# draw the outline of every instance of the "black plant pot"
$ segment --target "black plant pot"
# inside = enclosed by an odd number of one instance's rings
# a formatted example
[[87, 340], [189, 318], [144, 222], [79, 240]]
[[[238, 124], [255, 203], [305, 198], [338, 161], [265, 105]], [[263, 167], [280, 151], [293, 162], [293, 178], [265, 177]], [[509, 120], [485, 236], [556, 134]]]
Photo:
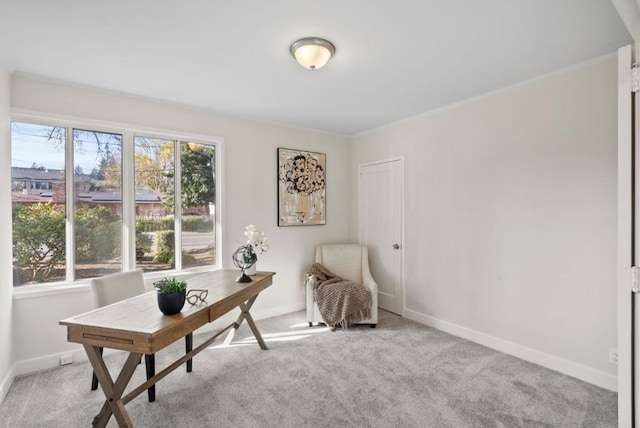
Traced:
[[183, 291], [165, 294], [158, 291], [157, 297], [159, 309], [166, 315], [171, 315], [179, 313], [183, 307], [185, 303], [186, 294], [186, 290]]

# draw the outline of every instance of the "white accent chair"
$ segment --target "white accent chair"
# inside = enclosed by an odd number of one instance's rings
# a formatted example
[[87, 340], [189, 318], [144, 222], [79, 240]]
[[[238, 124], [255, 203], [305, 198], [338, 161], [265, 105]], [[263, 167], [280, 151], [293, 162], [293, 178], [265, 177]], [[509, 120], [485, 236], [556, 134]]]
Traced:
[[[316, 246], [315, 262], [321, 264], [335, 274], [345, 279], [351, 280], [365, 286], [370, 290], [372, 299], [371, 316], [369, 319], [358, 322], [357, 324], [369, 324], [372, 329], [376, 327], [378, 320], [378, 288], [377, 284], [372, 277], [369, 269], [368, 254], [367, 247], [359, 244], [324, 244]], [[306, 300], [307, 318], [310, 328], [314, 322], [324, 323], [317, 304], [314, 299], [312, 280], [308, 277], [305, 282], [306, 294]]]
[[[137, 270], [133, 271], [116, 273], [97, 278], [92, 279], [91, 284], [98, 307], [106, 306], [127, 299], [137, 296], [146, 292], [142, 270]], [[155, 358], [154, 354], [145, 355], [145, 362], [147, 379], [155, 375]], [[148, 389], [148, 398], [149, 402], [155, 401], [155, 384]], [[186, 341], [186, 351], [189, 352], [192, 347], [192, 335], [190, 334], [185, 337]], [[96, 390], [98, 386], [98, 380], [94, 372], [93, 374], [91, 389]], [[192, 372], [192, 360], [187, 360], [187, 372]], [[104, 348], [100, 348], [101, 355]]]

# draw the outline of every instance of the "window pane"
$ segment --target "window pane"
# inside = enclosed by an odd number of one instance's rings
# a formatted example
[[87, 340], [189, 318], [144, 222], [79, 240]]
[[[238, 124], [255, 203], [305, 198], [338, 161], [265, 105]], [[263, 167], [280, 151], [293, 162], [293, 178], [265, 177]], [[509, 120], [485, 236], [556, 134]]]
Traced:
[[122, 200], [122, 163], [121, 159], [122, 135], [86, 130], [73, 129], [74, 166], [74, 203], [75, 279], [96, 277], [121, 270]]
[[11, 184], [13, 224], [13, 269], [14, 285], [65, 281], [65, 128], [13, 122], [11, 123], [12, 180]]
[[175, 141], [142, 137], [135, 137], [134, 141], [135, 149], [135, 197], [136, 222], [136, 252], [137, 266], [145, 271], [150, 271], [171, 269], [174, 264], [175, 244], [174, 191]]
[[214, 230], [215, 220], [215, 152], [213, 146], [186, 142], [180, 142], [181, 164], [181, 184], [182, 206], [181, 230], [182, 236], [182, 267], [211, 265], [215, 264], [215, 234]]

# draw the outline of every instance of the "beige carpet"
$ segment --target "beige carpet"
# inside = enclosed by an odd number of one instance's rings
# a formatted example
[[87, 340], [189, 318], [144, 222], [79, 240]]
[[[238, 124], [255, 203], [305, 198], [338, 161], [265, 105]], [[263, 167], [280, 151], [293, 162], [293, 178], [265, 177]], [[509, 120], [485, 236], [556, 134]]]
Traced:
[[[157, 384], [156, 403], [148, 403], [144, 393], [126, 406], [136, 427], [572, 427], [615, 427], [617, 423], [617, 394], [382, 311], [377, 329], [358, 327], [332, 333], [323, 327], [308, 328], [303, 311], [259, 321], [258, 325], [270, 349], [261, 351], [245, 325], [240, 329], [232, 346], [207, 349], [194, 358], [194, 372], [187, 374], [181, 367]], [[88, 427], [101, 406], [103, 398], [101, 391], [90, 391], [91, 367], [83, 362], [17, 378], [0, 408], [0, 427]], [[157, 369], [164, 367], [169, 358], [178, 355], [184, 344], [180, 342], [157, 354]], [[118, 367], [124, 359], [120, 354], [107, 358], [110, 367]], [[136, 385], [144, 379], [144, 369], [142, 364], [133, 378]], [[112, 417], [109, 426], [117, 426]], [[196, 334], [193, 345], [200, 343]]]

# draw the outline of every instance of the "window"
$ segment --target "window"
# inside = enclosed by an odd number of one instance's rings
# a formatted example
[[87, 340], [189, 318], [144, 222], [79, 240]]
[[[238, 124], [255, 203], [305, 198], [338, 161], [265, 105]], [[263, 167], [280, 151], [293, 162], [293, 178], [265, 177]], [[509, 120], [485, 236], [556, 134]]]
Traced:
[[180, 196], [182, 212], [181, 219], [181, 248], [182, 266], [200, 266], [212, 264], [214, 260], [215, 235], [214, 231], [215, 217], [215, 151], [213, 147], [191, 142], [181, 141], [180, 146], [180, 154], [181, 176]]
[[122, 267], [121, 249], [122, 243], [122, 135], [110, 133], [77, 129], [73, 129], [73, 157], [74, 161], [73, 198], [73, 236], [75, 243], [74, 279], [90, 278], [120, 271]]
[[43, 283], [70, 282], [138, 267], [147, 272], [213, 267], [216, 263], [216, 143], [140, 135], [127, 131], [99, 130], [86, 126], [64, 126], [35, 124], [14, 121], [11, 125], [12, 170], [13, 254], [14, 286]]
[[175, 205], [170, 197], [175, 193], [174, 177], [175, 173], [175, 140], [158, 139], [136, 136], [134, 140], [135, 152], [135, 184], [136, 244], [136, 265], [146, 271], [165, 270], [175, 266]]
[[[137, 136], [134, 139], [135, 150], [136, 224], [136, 244], [137, 266], [146, 271], [169, 269], [173, 267], [188, 267], [213, 265], [215, 261], [215, 148], [204, 144]], [[181, 178], [179, 187], [175, 187], [177, 172]], [[180, 208], [181, 215], [175, 219], [176, 208]], [[175, 202], [177, 195], [182, 204], [178, 207]], [[176, 229], [180, 231], [179, 237], [175, 233]], [[181, 165], [178, 172], [175, 165]], [[177, 247], [182, 251], [176, 252]]]
[[[13, 122], [11, 128], [12, 162], [11, 166], [12, 184], [12, 201], [14, 285], [53, 282], [65, 280], [66, 249], [65, 232], [66, 181], [65, 176], [65, 128]], [[50, 183], [52, 191], [42, 191], [37, 188], [37, 181]]]

